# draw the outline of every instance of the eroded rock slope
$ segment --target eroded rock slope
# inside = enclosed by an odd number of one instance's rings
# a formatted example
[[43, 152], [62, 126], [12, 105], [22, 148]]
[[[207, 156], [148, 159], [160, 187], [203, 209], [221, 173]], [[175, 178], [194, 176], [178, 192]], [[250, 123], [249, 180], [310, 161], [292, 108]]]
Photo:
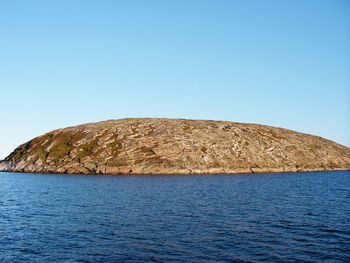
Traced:
[[318, 137], [299, 133], [289, 130], [260, 125], [215, 121], [163, 119], [122, 119], [82, 125], [56, 130], [36, 138], [20, 146], [4, 160], [0, 164], [0, 170], [5, 171], [48, 173], [116, 174], [181, 174], [204, 173], [238, 173], [339, 170], [350, 170], [350, 149], [331, 141]]

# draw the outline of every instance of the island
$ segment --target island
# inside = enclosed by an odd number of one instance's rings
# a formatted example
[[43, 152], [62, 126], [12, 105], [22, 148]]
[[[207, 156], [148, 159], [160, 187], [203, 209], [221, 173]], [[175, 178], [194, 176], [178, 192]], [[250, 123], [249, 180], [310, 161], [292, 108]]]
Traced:
[[21, 145], [0, 163], [0, 171], [14, 172], [41, 173], [92, 174], [129, 175], [210, 174], [263, 173], [288, 172], [350, 170], [350, 149], [346, 147], [326, 139], [285, 129], [263, 125], [238, 123], [222, 121], [173, 119], [140, 118], [130, 119], [111, 120], [95, 123], [90, 123], [62, 129], [58, 129], [35, 138]]

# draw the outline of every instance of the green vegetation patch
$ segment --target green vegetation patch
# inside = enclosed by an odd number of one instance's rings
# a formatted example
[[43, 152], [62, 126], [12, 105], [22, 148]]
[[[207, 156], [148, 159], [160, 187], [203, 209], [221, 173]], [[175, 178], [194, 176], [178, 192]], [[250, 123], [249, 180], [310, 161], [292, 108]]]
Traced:
[[54, 143], [50, 150], [49, 155], [56, 162], [57, 162], [64, 157], [69, 154], [69, 152], [73, 149], [72, 142], [72, 136], [70, 133], [66, 133], [62, 133], [56, 134], [52, 139]]
[[43, 162], [47, 162], [46, 161], [48, 154], [48, 153], [49, 152], [45, 151], [44, 147], [40, 146], [36, 148], [31, 152], [31, 155], [35, 155], [37, 157], [36, 160], [39, 159]]
[[80, 159], [84, 157], [92, 155], [93, 153], [94, 148], [97, 146], [97, 139], [94, 139], [80, 146], [77, 153], [77, 158]]

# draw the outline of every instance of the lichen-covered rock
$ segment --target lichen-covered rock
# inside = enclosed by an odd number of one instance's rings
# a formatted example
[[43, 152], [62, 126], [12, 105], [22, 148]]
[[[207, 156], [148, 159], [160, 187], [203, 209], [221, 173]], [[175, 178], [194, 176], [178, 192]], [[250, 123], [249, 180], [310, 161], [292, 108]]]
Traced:
[[350, 149], [328, 140], [318, 137], [299, 133], [289, 130], [260, 125], [216, 121], [161, 119], [122, 119], [82, 125], [56, 130], [36, 138], [20, 146], [4, 160], [0, 164], [0, 170], [7, 171], [47, 173], [114, 174], [188, 174], [201, 173], [205, 174], [222, 173], [247, 173], [339, 170], [350, 170]]

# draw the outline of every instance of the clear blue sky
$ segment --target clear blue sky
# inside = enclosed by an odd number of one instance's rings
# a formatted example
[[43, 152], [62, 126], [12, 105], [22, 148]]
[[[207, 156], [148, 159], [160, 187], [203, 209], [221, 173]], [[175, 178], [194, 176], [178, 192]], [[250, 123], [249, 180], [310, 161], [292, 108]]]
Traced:
[[245, 1], [214, 1], [192, 0], [154, 1], [150, 0], [100, 1], [23, 1], [0, 1], [0, 94], [1, 98], [0, 159], [6, 156], [17, 146], [38, 135], [57, 128], [88, 122], [129, 117], [158, 117], [223, 120], [258, 123], [282, 127], [325, 137], [350, 147], [350, 1], [333, 0]]

